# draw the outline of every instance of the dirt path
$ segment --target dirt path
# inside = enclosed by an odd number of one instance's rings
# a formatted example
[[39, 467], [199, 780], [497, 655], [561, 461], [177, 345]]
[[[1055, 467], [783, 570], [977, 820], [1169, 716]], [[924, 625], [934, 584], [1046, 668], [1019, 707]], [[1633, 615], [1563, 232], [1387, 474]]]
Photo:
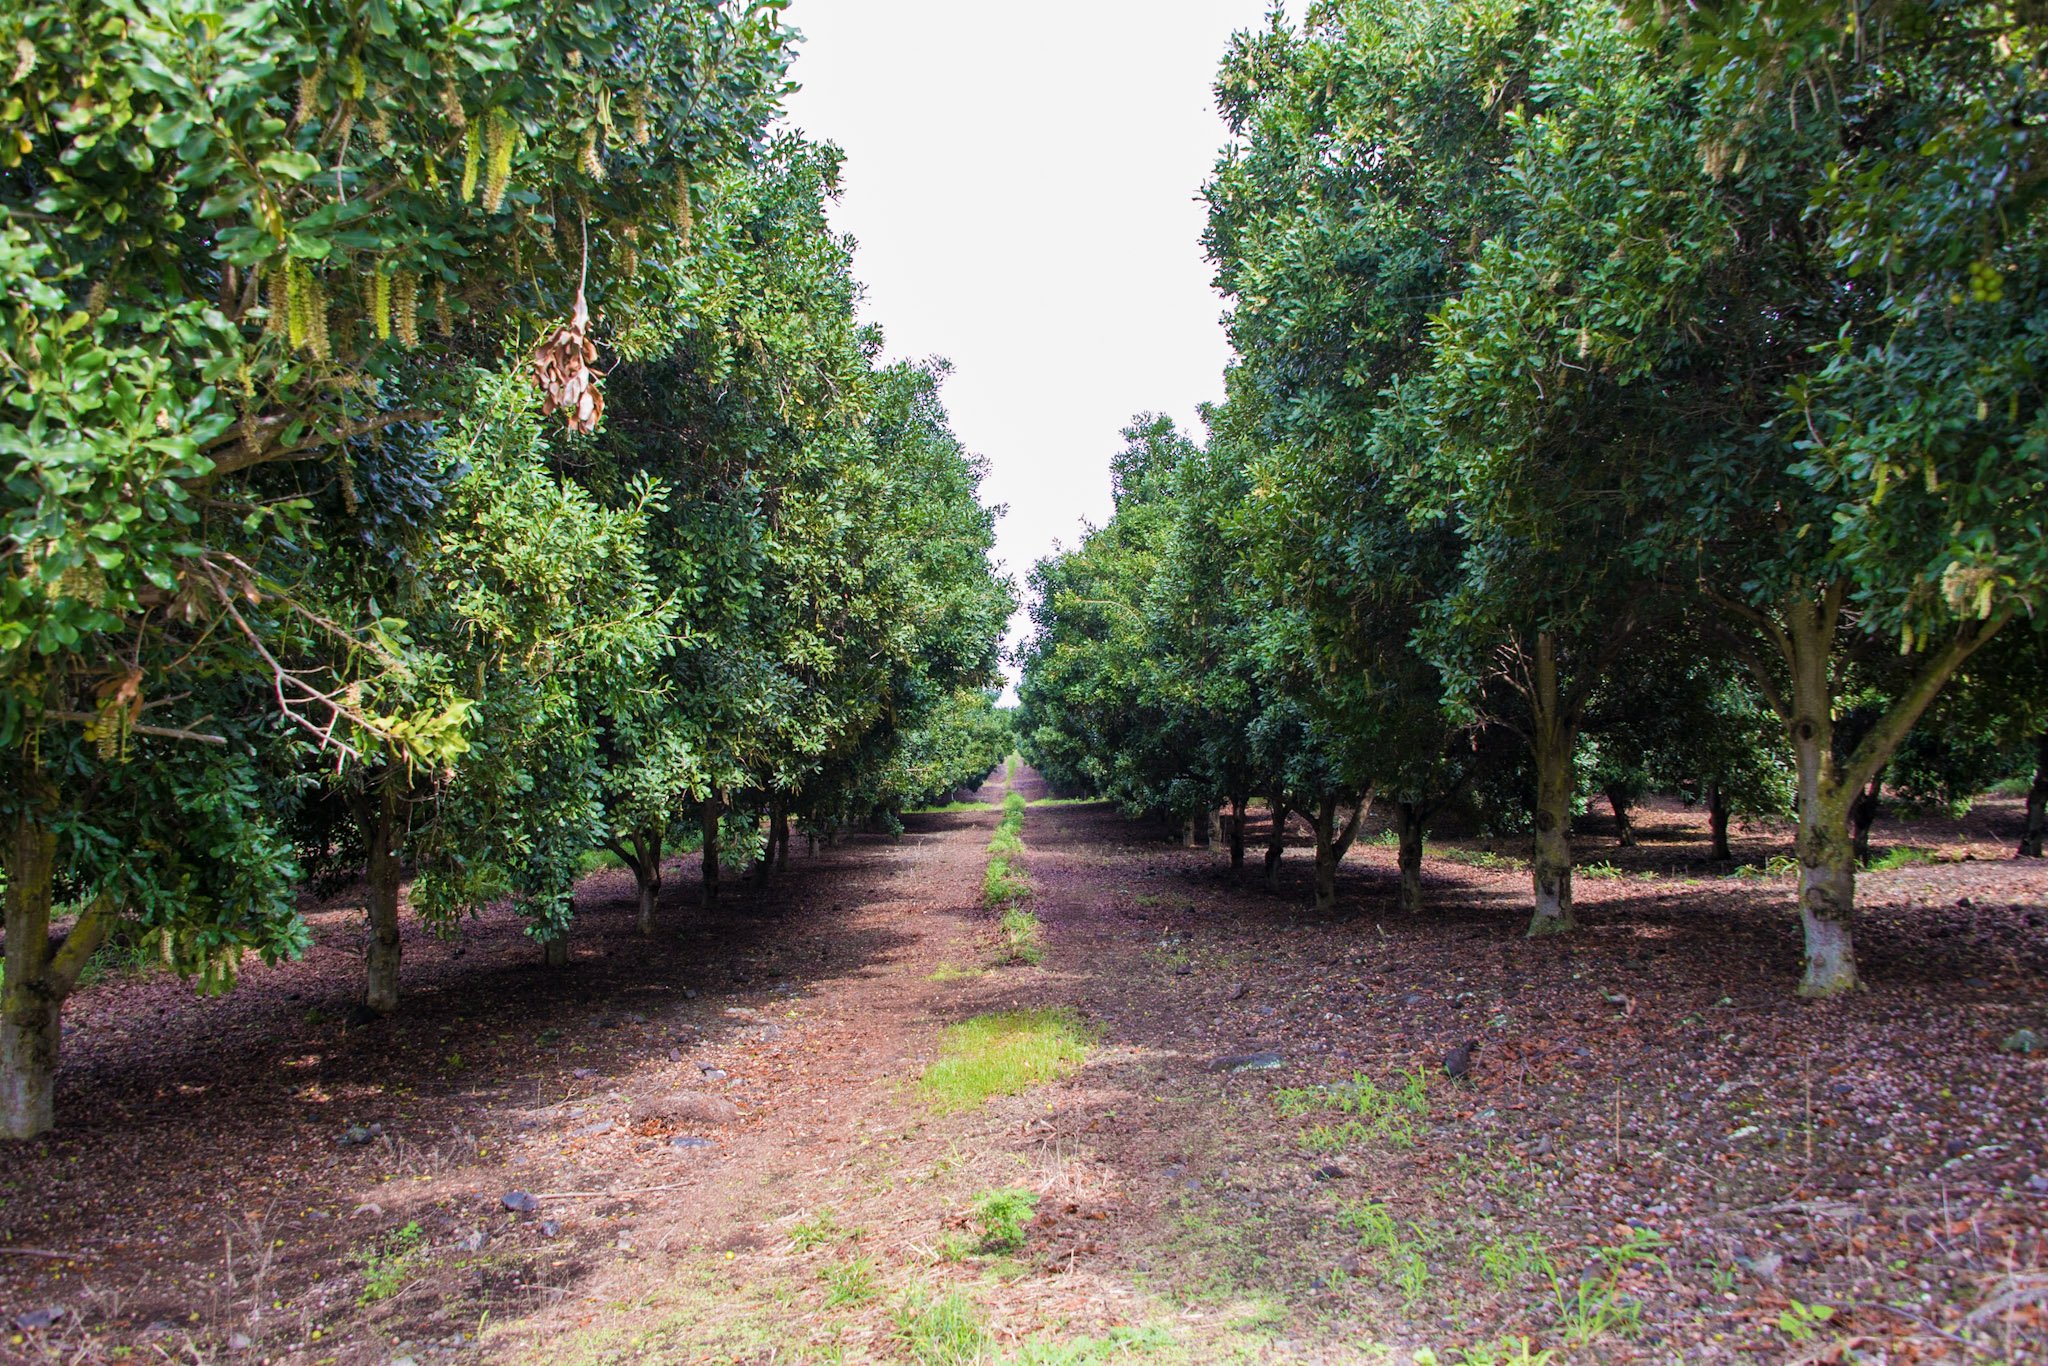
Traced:
[[[1411, 1360], [1427, 1345], [1445, 1361], [1514, 1362], [1506, 1342], [1525, 1333], [1570, 1361], [1785, 1361], [1839, 1344], [1885, 1363], [1962, 1359], [1962, 1332], [2011, 1363], [2047, 1360], [2034, 1280], [2048, 1264], [2045, 1066], [1996, 1046], [2022, 1024], [2048, 1032], [2044, 875], [2009, 863], [1909, 868], [1867, 879], [1872, 990], [1822, 1007], [1795, 1003], [1783, 881], [1697, 876], [1681, 816], [1646, 812], [1643, 844], [1583, 889], [1586, 932], [1567, 943], [1521, 939], [1522, 873], [1470, 844], [1430, 868], [1435, 911], [1415, 922], [1394, 916], [1391, 850], [1365, 843], [1348, 866], [1338, 916], [1300, 910], [1306, 851], [1291, 850], [1279, 896], [1234, 881], [1220, 856], [1172, 847], [1098, 805], [1033, 804], [1022, 834], [1048, 953], [1040, 966], [999, 966], [994, 918], [977, 903], [1001, 775], [981, 808], [908, 818], [906, 834], [798, 856], [784, 879], [735, 889], [712, 915], [677, 870], [654, 942], [634, 934], [630, 880], [602, 873], [582, 887], [573, 967], [549, 974], [508, 916], [482, 917], [456, 942], [408, 940], [404, 1017], [346, 1031], [359, 927], [346, 907], [318, 916], [319, 950], [210, 1003], [159, 977], [91, 991], [74, 1010], [58, 1138], [0, 1158], [0, 1246], [91, 1255], [0, 1258], [0, 1308], [64, 1308], [54, 1326], [10, 1335], [7, 1359], [578, 1362]], [[1062, 1081], [939, 1117], [915, 1089], [946, 1025], [990, 1010], [1071, 1007], [1098, 1039], [1087, 1064]], [[976, 1202], [1003, 1189], [1036, 1197], [1021, 1250], [979, 1250]], [[1469, 1082], [1442, 1076], [1444, 1051], [1468, 1037], [1483, 1041]], [[1964, 1316], [2007, 1291], [2018, 1301], [1972, 1324]]]

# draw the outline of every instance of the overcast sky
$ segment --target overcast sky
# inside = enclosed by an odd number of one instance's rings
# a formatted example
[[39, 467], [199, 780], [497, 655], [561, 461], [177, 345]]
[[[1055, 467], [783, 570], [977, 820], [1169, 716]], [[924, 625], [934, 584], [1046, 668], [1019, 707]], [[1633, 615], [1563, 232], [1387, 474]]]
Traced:
[[1259, 26], [1268, 0], [1042, 0], [1030, 6], [981, 4], [971, 0], [795, 0], [788, 13], [803, 35], [790, 120], [810, 136], [839, 144], [848, 155], [835, 225], [859, 240], [855, 271], [866, 286], [865, 318], [883, 324], [892, 357], [946, 356], [956, 367], [944, 395], [961, 439], [992, 464], [984, 497], [1006, 505], [996, 554], [1021, 586], [1032, 562], [1109, 515], [1108, 463], [1125, 423], [1139, 410], [1165, 411], [1198, 432], [1197, 404], [1220, 397], [1227, 348], [1199, 239], [1205, 219], [1198, 192], [1226, 135], [1211, 101], [1211, 79], [1232, 30]]

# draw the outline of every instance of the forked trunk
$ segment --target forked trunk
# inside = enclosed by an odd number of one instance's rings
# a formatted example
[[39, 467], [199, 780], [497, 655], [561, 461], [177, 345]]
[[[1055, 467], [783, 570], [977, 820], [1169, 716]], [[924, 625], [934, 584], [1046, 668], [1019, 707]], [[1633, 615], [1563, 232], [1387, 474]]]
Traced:
[[0, 986], [0, 1139], [31, 1139], [54, 1126], [54, 1081], [61, 1041], [60, 1010], [90, 955], [104, 939], [113, 915], [98, 902], [85, 911], [60, 945], [53, 947], [49, 937], [56, 855], [56, 836], [44, 816], [51, 802], [40, 781], [32, 778], [5, 847], [5, 977]]
[[1529, 696], [1533, 725], [1531, 737], [1536, 774], [1532, 875], [1535, 903], [1528, 933], [1531, 937], [1567, 932], [1577, 928], [1572, 901], [1572, 854], [1570, 820], [1575, 783], [1574, 758], [1577, 725], [1567, 712], [1558, 683], [1554, 638], [1546, 632], [1537, 636], [1536, 663]]
[[2019, 857], [2043, 858], [2044, 824], [2048, 824], [2048, 733], [2044, 733], [2039, 742], [2036, 771], [2027, 796], [2025, 821], [2017, 852]]
[[1718, 783], [1708, 785], [1707, 796], [1707, 805], [1710, 822], [1711, 858], [1717, 861], [1732, 861], [1732, 852], [1728, 840], [1731, 806], [1727, 793]]
[[1399, 908], [1404, 914], [1417, 915], [1423, 911], [1422, 870], [1424, 851], [1425, 821], [1417, 804], [1406, 801], [1396, 802], [1397, 860], [1400, 880], [1399, 893]]
[[1244, 830], [1247, 803], [1243, 797], [1233, 797], [1231, 801], [1231, 813], [1229, 819], [1230, 856], [1233, 875], [1241, 875], [1245, 859], [1245, 847]]
[[1614, 818], [1618, 842], [1621, 847], [1635, 847], [1638, 841], [1632, 820], [1631, 803], [1627, 795], [1619, 789], [1609, 788], [1606, 792]]
[[708, 798], [700, 807], [700, 825], [702, 836], [702, 904], [707, 909], [717, 906], [719, 892], [720, 855], [719, 844], [720, 801]]
[[358, 808], [367, 850], [366, 889], [365, 1007], [380, 1015], [390, 1015], [398, 1009], [402, 946], [399, 928], [398, 905], [402, 866], [399, 824], [399, 794], [395, 777], [386, 772], [359, 801]]
[[1340, 827], [1337, 821], [1338, 800], [1331, 795], [1320, 798], [1315, 825], [1315, 856], [1314, 905], [1317, 910], [1330, 910], [1336, 905], [1336, 876], [1338, 867], [1353, 840], [1371, 801], [1369, 794], [1356, 802], [1347, 821]]

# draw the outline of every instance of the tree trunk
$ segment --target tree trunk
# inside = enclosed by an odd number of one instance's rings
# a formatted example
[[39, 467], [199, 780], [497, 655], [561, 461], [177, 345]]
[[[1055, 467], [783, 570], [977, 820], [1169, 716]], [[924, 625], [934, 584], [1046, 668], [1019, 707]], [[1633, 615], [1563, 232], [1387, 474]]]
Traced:
[[702, 834], [702, 904], [707, 909], [717, 906], [719, 892], [720, 853], [719, 848], [719, 823], [721, 803], [717, 798], [711, 798], [702, 803], [700, 809], [700, 826]]
[[21, 805], [5, 847], [5, 977], [0, 989], [0, 1139], [31, 1139], [54, 1127], [54, 1082], [61, 1042], [61, 1008], [91, 953], [99, 947], [114, 915], [101, 902], [90, 905], [61, 943], [53, 948], [49, 936], [56, 857], [56, 837], [47, 820], [52, 796], [40, 778], [31, 778], [21, 795]]
[[790, 823], [786, 804], [778, 803], [772, 817], [770, 838], [778, 870], [786, 872], [789, 862], [790, 834]]
[[1881, 807], [1883, 768], [1867, 785], [1858, 791], [1850, 806], [1850, 818], [1853, 856], [1859, 864], [1867, 864], [1870, 857], [1870, 833]]
[[769, 806], [768, 827], [760, 858], [755, 865], [753, 872], [755, 882], [762, 885], [772, 882], [775, 870], [776, 838], [776, 812], [779, 804], [776, 799], [771, 799]]
[[551, 969], [562, 969], [568, 967], [570, 959], [568, 930], [565, 925], [559, 933], [552, 937], [541, 941], [544, 966]]
[[2040, 737], [2035, 775], [2027, 796], [2025, 821], [2016, 856], [2038, 858], [2043, 857], [2044, 824], [2048, 824], [2048, 731]]
[[1789, 735], [1794, 753], [1799, 827], [1794, 849], [1800, 865], [1799, 907], [1805, 938], [1805, 970], [1799, 994], [1821, 998], [1852, 990], [1859, 985], [1852, 942], [1856, 856], [1847, 821], [1853, 796], [1843, 785], [1833, 750], [1833, 709], [1829, 665], [1834, 626], [1826, 609], [1803, 601], [1787, 614], [1791, 682]]
[[1610, 787], [1605, 791], [1612, 810], [1617, 832], [1618, 843], [1622, 847], [1635, 847], [1638, 842], [1631, 815], [1631, 804], [1626, 794], [1617, 788]]
[[1231, 814], [1229, 818], [1230, 855], [1233, 875], [1242, 875], [1245, 857], [1245, 846], [1244, 831], [1247, 801], [1242, 797], [1234, 796], [1231, 800]]
[[1528, 933], [1531, 937], [1567, 932], [1576, 928], [1572, 899], [1571, 805], [1575, 786], [1574, 757], [1576, 726], [1566, 715], [1559, 690], [1553, 638], [1546, 633], [1538, 636], [1537, 663], [1530, 699], [1533, 719], [1532, 746], [1536, 769], [1533, 864], [1534, 908]]
[[1423, 911], [1422, 871], [1424, 848], [1425, 820], [1417, 804], [1406, 801], [1396, 802], [1396, 818], [1398, 845], [1397, 860], [1400, 878], [1399, 907], [1404, 914], [1418, 915]]
[[1345, 824], [1339, 828], [1336, 817], [1338, 801], [1331, 795], [1320, 798], [1315, 826], [1315, 857], [1314, 905], [1317, 910], [1330, 910], [1336, 905], [1336, 875], [1338, 866], [1348, 850], [1370, 804], [1370, 796], [1359, 799]]
[[1270, 799], [1271, 825], [1264, 859], [1265, 885], [1268, 891], [1278, 891], [1278, 875], [1284, 852], [1286, 827], [1289, 813], [1288, 806], [1276, 795]]
[[635, 873], [638, 893], [638, 930], [644, 936], [652, 936], [655, 931], [655, 919], [661, 888], [662, 839], [659, 832], [642, 832], [634, 837], [632, 865]]
[[1205, 805], [1200, 813], [1198, 836], [1200, 844], [1213, 850], [1217, 845], [1216, 828], [1216, 810], [1213, 803]]
[[398, 1009], [402, 946], [397, 915], [402, 866], [399, 825], [399, 794], [396, 775], [386, 770], [357, 804], [367, 853], [366, 882], [366, 912], [369, 934], [365, 951], [365, 1007], [380, 1015], [390, 1015]]
[[1185, 848], [1194, 848], [1196, 844], [1196, 825], [1195, 820], [1191, 815], [1182, 822], [1181, 846]]
[[1707, 790], [1707, 806], [1710, 819], [1711, 850], [1710, 857], [1717, 861], [1732, 861], [1732, 854], [1728, 839], [1731, 804], [1724, 789], [1717, 783], [1709, 783]]

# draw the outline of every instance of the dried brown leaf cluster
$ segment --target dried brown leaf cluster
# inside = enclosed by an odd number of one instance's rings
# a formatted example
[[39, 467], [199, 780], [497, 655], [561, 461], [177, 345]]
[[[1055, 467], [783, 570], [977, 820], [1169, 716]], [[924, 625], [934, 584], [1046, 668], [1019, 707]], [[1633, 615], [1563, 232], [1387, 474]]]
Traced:
[[570, 323], [556, 329], [535, 349], [532, 359], [534, 378], [544, 395], [543, 412], [551, 414], [559, 410], [566, 412], [568, 429], [573, 432], [594, 431], [603, 413], [603, 398], [598, 388], [599, 374], [593, 367], [598, 351], [589, 337], [590, 318], [583, 290], [579, 289]]

